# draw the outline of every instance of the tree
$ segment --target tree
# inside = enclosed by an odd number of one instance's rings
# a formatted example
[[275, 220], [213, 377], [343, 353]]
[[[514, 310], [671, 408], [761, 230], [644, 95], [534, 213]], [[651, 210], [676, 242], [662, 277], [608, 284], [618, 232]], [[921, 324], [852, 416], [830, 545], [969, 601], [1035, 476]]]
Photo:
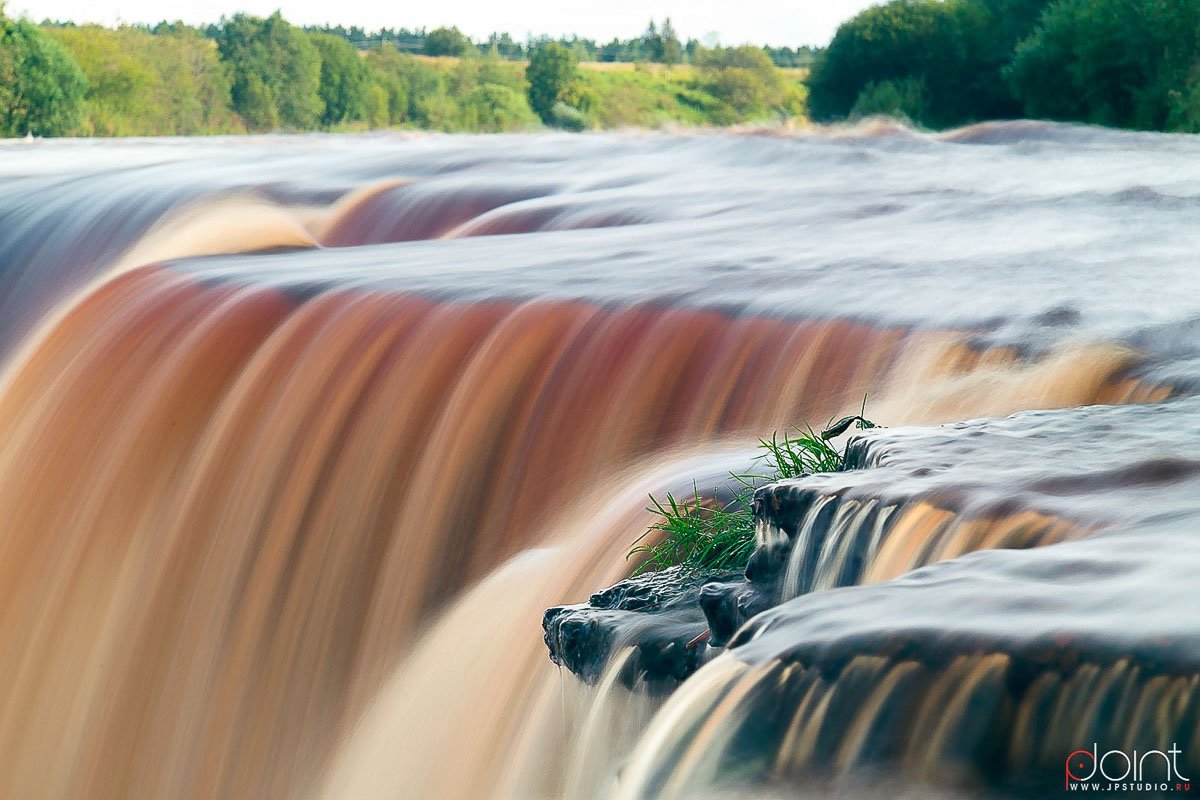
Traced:
[[426, 37], [423, 50], [424, 54], [432, 56], [465, 56], [474, 51], [474, 46], [468, 37], [456, 27], [441, 27], [430, 32]]
[[1148, 129], [1198, 130], [1196, 80], [1200, 75], [1200, 4], [1187, 0], [1059, 0], [1047, 8], [1035, 32], [1018, 46], [1007, 75], [1028, 116]]
[[553, 122], [555, 104], [560, 101], [562, 93], [578, 76], [578, 69], [575, 57], [571, 50], [556, 42], [547, 42], [538, 46], [533, 53], [526, 71], [526, 79], [529, 86], [528, 91], [529, 105], [547, 125]]
[[267, 19], [238, 14], [226, 22], [218, 40], [219, 53], [231, 72], [231, 94], [234, 107], [252, 130], [272, 130], [280, 127], [303, 130], [315, 128], [322, 114], [323, 103], [320, 97], [321, 57], [305, 33], [290, 25], [277, 12]]
[[324, 106], [320, 121], [327, 128], [342, 122], [366, 120], [371, 114], [375, 104], [371, 91], [371, 77], [367, 66], [360, 57], [356, 48], [346, 40], [330, 34], [319, 33], [308, 35], [321, 58], [319, 94]]
[[5, 18], [0, 7], [0, 136], [58, 136], [74, 133], [81, 123], [87, 81], [79, 67], [63, 47], [26, 20], [13, 21]]
[[378, 49], [368, 53], [365, 60], [375, 85], [382, 90], [386, 99], [387, 119], [389, 125], [399, 125], [406, 121], [409, 115], [409, 94], [407, 82], [402, 78], [402, 61], [412, 57], [401, 55], [392, 44], [385, 44]]
[[123, 26], [114, 30], [92, 25], [48, 28], [43, 31], [64, 46], [83, 71], [88, 83], [83, 131], [95, 135], [174, 135], [240, 131], [241, 125], [231, 108], [229, 78], [214, 48], [194, 30], [180, 24], [159, 23], [151, 32], [141, 27]]
[[425, 127], [442, 127], [433, 123], [428, 115], [432, 112], [439, 122], [444, 122], [443, 103], [439, 98], [445, 97], [445, 88], [440, 72], [430, 65], [411, 55], [401, 53], [389, 45], [368, 54], [368, 63], [382, 85], [389, 93], [389, 111], [393, 124], [406, 122]]
[[[808, 81], [812, 116], [820, 120], [845, 118], [855, 106], [870, 106], [905, 87], [911, 101], [913, 86], [921, 86], [923, 100], [916, 105], [923, 117], [914, 121], [941, 128], [973, 121], [1017, 116], [1021, 110], [1002, 74], [1018, 41], [1029, 34], [1048, 0], [896, 0], [864, 11], [840, 26], [830, 46], [816, 56]], [[859, 97], [870, 88], [875, 97]]]
[[641, 46], [640, 51], [642, 56], [651, 61], [656, 62], [661, 62], [663, 54], [663, 41], [655, 22], [652, 18], [641, 38]]
[[[9, 46], [6, 40], [7, 28], [10, 23], [4, 15], [4, 0], [0, 0], [0, 114], [6, 114], [12, 103], [12, 94], [17, 81], [18, 61], [16, 48]], [[0, 136], [8, 135], [4, 129], [0, 128]]]
[[918, 81], [925, 85], [929, 94], [928, 118], [914, 121], [930, 124], [952, 124], [970, 119], [977, 97], [963, 97], [957, 86], [974, 69], [966, 60], [972, 35], [962, 29], [968, 4], [960, 0], [895, 0], [884, 5], [867, 9], [840, 27], [830, 45], [814, 65], [809, 80], [811, 110], [816, 119], [845, 118], [870, 84], [879, 85], [885, 82]]
[[174, 28], [155, 35], [149, 52], [158, 76], [155, 96], [165, 128], [177, 134], [226, 133], [244, 131], [243, 123], [232, 109], [229, 73], [212, 44], [196, 30], [177, 24]]
[[659, 45], [657, 62], [669, 65], [676, 64], [682, 62], [683, 48], [669, 17], [664, 20], [659, 33]]
[[148, 43], [154, 39], [150, 34], [128, 28], [117, 31], [90, 25], [52, 31], [48, 34], [62, 43], [79, 65], [88, 80], [86, 95], [88, 110], [85, 128], [89, 134], [107, 136], [151, 135], [175, 132], [158, 129], [151, 118], [157, 115], [158, 108], [153, 94], [160, 78], [145, 60]]
[[514, 41], [508, 32], [501, 34], [491, 33], [487, 42], [488, 49], [496, 52], [501, 58], [514, 60], [522, 58], [524, 54], [524, 49], [521, 44]]

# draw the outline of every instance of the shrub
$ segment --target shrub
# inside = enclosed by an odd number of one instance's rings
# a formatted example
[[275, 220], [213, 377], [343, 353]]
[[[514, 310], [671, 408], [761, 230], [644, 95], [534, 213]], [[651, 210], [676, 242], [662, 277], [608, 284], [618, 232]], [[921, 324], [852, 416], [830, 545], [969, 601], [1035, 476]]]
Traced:
[[550, 124], [555, 127], [577, 132], [587, 129], [589, 125], [586, 117], [582, 111], [559, 100], [554, 106], [552, 110]]
[[859, 119], [875, 115], [885, 115], [916, 122], [928, 117], [928, 104], [924, 82], [916, 77], [897, 80], [888, 80], [877, 83], [868, 83], [860, 93], [849, 114], [849, 119]]
[[515, 131], [537, 124], [537, 118], [533, 113], [523, 95], [506, 86], [486, 83], [475, 88], [467, 97], [463, 106], [463, 127], [470, 130], [490, 132]]
[[387, 127], [392, 124], [391, 113], [391, 104], [389, 92], [378, 83], [371, 83], [368, 92], [368, 115], [366, 120], [370, 127], [375, 128]]
[[781, 110], [786, 91], [782, 75], [760, 47], [743, 46], [735, 48], [719, 48], [697, 51], [694, 61], [699, 70], [699, 86], [719, 102], [713, 111], [713, 121], [719, 124], [730, 124], [738, 121], [762, 118], [775, 109]]

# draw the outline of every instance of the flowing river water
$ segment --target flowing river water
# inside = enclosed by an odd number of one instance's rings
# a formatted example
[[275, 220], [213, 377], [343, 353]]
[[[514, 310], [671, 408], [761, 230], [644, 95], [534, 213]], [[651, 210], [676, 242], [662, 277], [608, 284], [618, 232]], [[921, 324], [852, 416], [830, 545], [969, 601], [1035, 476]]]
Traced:
[[[862, 789], [1055, 792], [1073, 748], [1180, 749], [1179, 775], [1200, 769], [1200, 406], [1188, 398], [1200, 382], [1200, 140], [1014, 121], [929, 136], [881, 124], [796, 134], [636, 134], [449, 137], [390, 135], [2, 143], [0, 158], [0, 796], [55, 798], [537, 798], [759, 796]], [[606, 676], [589, 687], [547, 660], [540, 624], [544, 608], [581, 599], [630, 573], [626, 552], [648, 524], [647, 497], [740, 467], [759, 435], [857, 410], [865, 397], [880, 430], [856, 445], [860, 470], [781, 486], [805, 510], [790, 533], [812, 544], [790, 568], [784, 603], [750, 621], [728, 648], [667, 698]]]

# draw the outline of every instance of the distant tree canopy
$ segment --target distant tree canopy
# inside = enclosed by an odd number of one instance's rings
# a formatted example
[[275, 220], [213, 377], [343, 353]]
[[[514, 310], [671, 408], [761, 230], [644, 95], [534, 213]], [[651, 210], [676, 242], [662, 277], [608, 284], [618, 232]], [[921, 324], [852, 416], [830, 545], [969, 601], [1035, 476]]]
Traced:
[[368, 66], [353, 46], [343, 39], [329, 34], [316, 33], [309, 36], [320, 58], [320, 77], [318, 93], [323, 105], [320, 121], [326, 127], [349, 121], [365, 121], [377, 115], [375, 97], [372, 92], [372, 79]]
[[[720, 125], [811, 116], [822, 121], [889, 113], [932, 128], [1020, 115], [1137, 128], [1200, 132], [1200, 0], [895, 0], [869, 8], [841, 26], [828, 48], [705, 47], [693, 38], [682, 44], [670, 20], [651, 21], [641, 36], [603, 44], [581, 37], [515, 39], [502, 33], [475, 44], [457, 28], [365, 30], [357, 26], [295, 29], [277, 13], [265, 19], [240, 14], [200, 28], [179, 22], [109, 27], [7, 19], [0, 0], [0, 135], [156, 135], [404, 126], [450, 131], [520, 130], [536, 120], [568, 129], [676, 124]], [[580, 69], [579, 61], [638, 61], [627, 69]], [[813, 65], [807, 78], [775, 68]], [[689, 69], [660, 69], [655, 64], [690, 63]], [[461, 58], [420, 59], [420, 53]]]
[[[700, 43], [693, 38], [682, 44], [669, 18], [660, 25], [652, 19], [643, 35], [625, 40], [615, 38], [604, 45], [593, 39], [577, 36], [562, 37], [556, 40], [546, 37], [530, 37], [524, 42], [517, 41], [507, 32], [492, 33], [485, 41], [473, 42], [456, 27], [435, 29], [381, 28], [371, 32], [357, 26], [313, 26], [304, 29], [311, 33], [327, 33], [344, 39], [358, 49], [371, 51], [389, 44], [404, 53], [438, 56], [461, 56], [476, 51], [482, 54], [492, 53], [504, 60], [523, 60], [537, 47], [549, 41], [557, 41], [575, 54], [578, 61], [683, 63], [688, 61]], [[794, 48], [766, 46], [762, 48], [776, 66], [790, 68], [809, 67], [818, 49], [805, 44]], [[215, 38], [219, 33], [218, 26], [210, 26], [209, 35]]]
[[365, 60], [377, 86], [382, 91], [387, 111], [387, 120], [379, 125], [402, 125], [409, 119], [409, 86], [404, 76], [404, 65], [406, 61], [415, 61], [411, 56], [401, 55], [395, 47], [389, 44], [368, 53]]
[[666, 64], [676, 64], [681, 62], [683, 58], [683, 47], [680, 42], [669, 18], [665, 18], [661, 28], [656, 27], [655, 20], [651, 20], [642, 38], [640, 53], [649, 61]]
[[564, 92], [579, 76], [575, 54], [565, 46], [556, 42], [548, 42], [541, 45], [532, 53], [526, 75], [529, 86], [528, 97], [530, 107], [547, 125], [555, 122], [556, 106], [563, 98]]
[[425, 39], [423, 51], [426, 55], [435, 56], [463, 56], [474, 51], [474, 46], [470, 39], [456, 27], [442, 27], [429, 32]]
[[82, 118], [84, 96], [88, 82], [79, 67], [63, 47], [27, 20], [13, 21], [4, 16], [0, 5], [0, 136], [56, 136], [69, 134], [77, 128]]
[[816, 58], [809, 80], [811, 114], [819, 121], [887, 112], [936, 128], [989, 119], [1027, 116], [1146, 129], [1200, 131], [1200, 3], [1195, 0], [894, 0], [861, 13], [841, 26], [829, 47]]
[[1035, 33], [1019, 45], [1007, 74], [1016, 95], [1021, 99], [1024, 112], [1032, 116], [1135, 128], [1200, 132], [1200, 4], [1192, 0], [1059, 0], [1047, 9]]
[[[812, 46], [803, 45], [795, 48], [764, 46], [764, 50], [776, 66], [786, 68], [806, 68], [811, 66], [820, 49]], [[690, 40], [689, 44], [693, 49], [696, 44], [695, 40]], [[685, 53], [690, 55], [691, 49], [685, 46]]]
[[886, 96], [916, 122], [936, 127], [954, 125], [980, 119], [1012, 116], [1020, 110], [1000, 75], [1016, 42], [999, 42], [1002, 19], [1015, 33], [1020, 26], [1003, 15], [1003, 0], [895, 0], [884, 5], [869, 8], [841, 26], [827, 49], [817, 57], [808, 81], [810, 110], [815, 119], [845, 118], [857, 109], [871, 108]]
[[325, 109], [319, 93], [321, 76], [321, 55], [305, 33], [287, 23], [277, 12], [265, 19], [239, 14], [226, 22], [217, 41], [221, 57], [229, 67], [232, 80], [231, 93], [233, 106], [251, 130], [310, 129], [316, 126]]
[[112, 30], [94, 26], [49, 29], [46, 33], [63, 44], [88, 79], [82, 132], [92, 135], [170, 135], [212, 130], [236, 130], [240, 125], [230, 107], [230, 83], [225, 69], [211, 43], [186, 26], [171, 27], [164, 24], [156, 27], [158, 33], [127, 27]]

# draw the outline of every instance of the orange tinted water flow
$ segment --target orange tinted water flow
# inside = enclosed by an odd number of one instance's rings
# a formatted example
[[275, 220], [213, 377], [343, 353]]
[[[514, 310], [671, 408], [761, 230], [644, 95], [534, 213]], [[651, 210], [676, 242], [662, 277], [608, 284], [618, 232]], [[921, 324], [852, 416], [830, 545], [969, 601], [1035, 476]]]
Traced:
[[[879, 392], [904, 386], [910, 365], [921, 364], [922, 378], [964, 384], [914, 417], [1010, 410], [1035, 386], [1044, 405], [1087, 403], [1115, 392], [1121, 354], [1095, 355], [1091, 374], [1066, 379], [1035, 367], [965, 355], [947, 337], [838, 322], [797, 322], [664, 307], [601, 307], [573, 301], [447, 303], [399, 293], [330, 289], [303, 300], [268, 288], [200, 282], [169, 270], [144, 267], [92, 288], [9, 367], [0, 396], [0, 508], [5, 509], [0, 616], [6, 648], [0, 667], [7, 703], [0, 729], [4, 787], [13, 796], [284, 796], [314, 785], [344, 732], [392, 673], [433, 611], [528, 544], [571, 534], [547, 531], [550, 520], [649, 455], [687, 444], [753, 437], [804, 417], [821, 419]], [[577, 582], [534, 580], [509, 645], [491, 653], [493, 670], [528, 669], [538, 660], [537, 607], [593, 587], [598, 574], [584, 569]], [[595, 554], [570, 557], [612, 565], [598, 573], [614, 578], [637, 525], [624, 516]]]

